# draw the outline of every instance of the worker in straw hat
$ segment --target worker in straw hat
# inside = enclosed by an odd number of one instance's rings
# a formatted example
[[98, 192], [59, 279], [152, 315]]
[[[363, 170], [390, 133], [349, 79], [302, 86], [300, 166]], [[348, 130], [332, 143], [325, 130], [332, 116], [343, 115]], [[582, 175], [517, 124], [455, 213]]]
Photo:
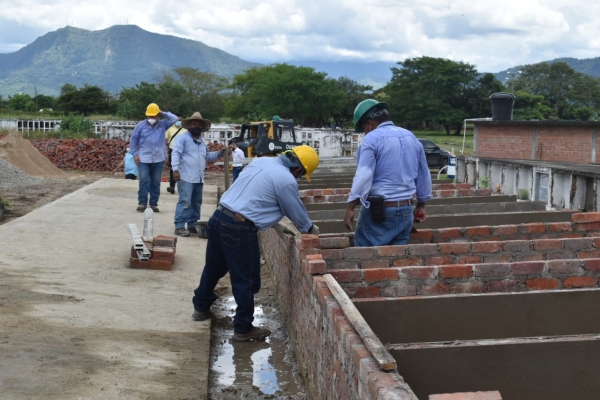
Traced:
[[195, 223], [200, 219], [200, 213], [204, 180], [204, 173], [207, 161], [214, 161], [221, 158], [226, 148], [219, 151], [209, 152], [207, 145], [200, 135], [210, 129], [211, 121], [203, 118], [199, 112], [195, 112], [191, 117], [182, 121], [182, 128], [187, 129], [184, 133], [177, 136], [174, 142], [171, 157], [171, 165], [174, 179], [177, 183], [179, 199], [176, 208], [174, 220], [176, 235], [186, 237], [192, 233], [196, 233]]
[[216, 210], [208, 222], [208, 241], [206, 249], [206, 263], [201, 277], [199, 286], [194, 292], [193, 303], [195, 311], [192, 316], [193, 320], [202, 321], [211, 317], [211, 305], [217, 298], [214, 291], [218, 281], [229, 271], [233, 295], [237, 304], [236, 313], [233, 320], [234, 330], [233, 340], [246, 341], [265, 338], [271, 333], [269, 329], [253, 326], [254, 314], [254, 295], [259, 291], [261, 280], [260, 251], [257, 231], [269, 229], [276, 224], [285, 216], [291, 220], [301, 233], [319, 234], [319, 228], [312, 223], [300, 198], [297, 182], [304, 175], [308, 181], [319, 163], [319, 158], [315, 150], [308, 146], [302, 145], [287, 151], [276, 157], [265, 157], [257, 158], [245, 167], [230, 188], [224, 193]]

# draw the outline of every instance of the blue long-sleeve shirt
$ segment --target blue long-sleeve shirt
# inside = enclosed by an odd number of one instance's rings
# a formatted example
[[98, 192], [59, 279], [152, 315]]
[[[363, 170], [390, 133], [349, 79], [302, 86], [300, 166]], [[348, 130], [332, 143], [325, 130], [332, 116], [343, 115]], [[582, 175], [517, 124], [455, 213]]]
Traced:
[[220, 151], [209, 152], [208, 148], [201, 137], [196, 141], [190, 132], [186, 132], [177, 136], [174, 141], [173, 149], [171, 155], [171, 163], [173, 171], [179, 171], [181, 180], [190, 183], [204, 183], [204, 173], [207, 161], [213, 161], [219, 159], [221, 155]]
[[259, 230], [265, 230], [275, 225], [285, 216], [289, 218], [301, 232], [306, 233], [311, 228], [312, 224], [307, 214], [306, 209], [300, 199], [298, 187], [296, 180], [287, 167], [278, 158], [262, 157], [253, 161], [244, 168], [234, 183], [222, 196], [220, 204], [252, 221]]
[[377, 129], [372, 131], [365, 136], [359, 148], [357, 155], [357, 167], [348, 201], [351, 202], [357, 199], [366, 207], [370, 206], [367, 197], [372, 196], [383, 196], [386, 201], [394, 201], [412, 199], [415, 192], [417, 202], [424, 203], [432, 199], [432, 187], [430, 173], [422, 145], [412, 132], [394, 125], [388, 121], [379, 125]]
[[130, 151], [133, 156], [139, 156], [142, 163], [152, 163], [163, 162], [167, 157], [167, 152], [165, 142], [165, 132], [170, 127], [178, 120], [177, 116], [164, 110], [161, 115], [167, 118], [157, 121], [153, 127], [145, 120], [139, 122], [134, 129], [130, 142]]

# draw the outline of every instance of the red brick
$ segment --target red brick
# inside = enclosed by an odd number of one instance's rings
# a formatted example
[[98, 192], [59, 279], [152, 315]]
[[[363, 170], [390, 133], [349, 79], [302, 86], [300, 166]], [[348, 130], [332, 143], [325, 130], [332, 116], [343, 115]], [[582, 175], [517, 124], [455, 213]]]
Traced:
[[434, 278], [437, 274], [437, 269], [433, 267], [424, 267], [416, 266], [414, 267], [406, 267], [398, 268], [398, 271], [402, 279], [427, 279]]
[[441, 229], [437, 230], [437, 236], [441, 239], [461, 238], [463, 236], [461, 230], [461, 228], [443, 228], [445, 229]]
[[471, 252], [474, 253], [492, 253], [500, 251], [501, 247], [501, 243], [497, 242], [489, 241], [485, 241], [483, 242], [475, 242], [471, 244]]
[[349, 247], [344, 250], [344, 257], [347, 259], [354, 259], [369, 260], [374, 257], [374, 252], [372, 247]]
[[378, 287], [374, 286], [370, 286], [366, 287], [363, 287], [351, 288], [355, 290], [352, 290], [354, 297], [362, 298], [369, 297], [380, 297], [380, 290]]
[[343, 249], [349, 247], [349, 237], [319, 237], [318, 243], [318, 247], [322, 249]]
[[482, 263], [483, 260], [481, 256], [471, 255], [473, 256], [467, 256], [457, 257], [455, 261], [456, 264], [473, 264]]
[[160, 247], [156, 246], [153, 248], [152, 259], [155, 260], [163, 260], [171, 262], [173, 262], [175, 257], [174, 248], [172, 247]]
[[473, 274], [473, 269], [472, 265], [445, 265], [447, 266], [441, 266], [438, 269], [440, 278], [470, 278]]
[[595, 231], [600, 230], [600, 222], [595, 222], [593, 223], [576, 224], [576, 230], [579, 231]]
[[600, 259], [587, 259], [583, 261], [584, 265], [584, 269], [594, 271], [600, 271]]
[[518, 233], [518, 229], [516, 225], [502, 225], [504, 226], [499, 226], [493, 227], [493, 235], [496, 236], [512, 236], [517, 234]]
[[499, 254], [495, 254], [484, 256], [484, 263], [509, 263], [515, 261], [513, 257], [512, 253], [497, 253]]
[[[177, 244], [178, 238], [177, 236], [165, 235], [158, 235], [153, 238], [153, 244], [157, 246], [161, 244], [156, 244], [156, 239], [163, 240], [163, 239], [168, 240], [172, 240], [175, 247]], [[147, 243], [149, 242], [144, 242]]]
[[457, 189], [457, 195], [460, 197], [465, 197], [472, 196], [473, 194], [473, 189]]
[[385, 268], [383, 269], [368, 269], [363, 271], [365, 281], [368, 282], [388, 281], [393, 280], [391, 281], [399, 280], [398, 270], [393, 268]]
[[488, 196], [492, 195], [492, 189], [474, 189], [473, 191], [473, 195], [476, 196]]
[[438, 283], [434, 284], [424, 284], [422, 287], [421, 295], [428, 295], [445, 294], [450, 292], [450, 288], [449, 284], [445, 283]]
[[583, 259], [596, 258], [600, 258], [600, 250], [592, 250], [590, 251], [584, 251], [580, 252], [577, 254], [577, 258]]
[[468, 183], [457, 183], [455, 186], [456, 189], [467, 189], [472, 190], [472, 186]]
[[454, 242], [452, 243], [440, 243], [439, 246], [440, 254], [468, 254], [470, 251], [470, 247], [471, 247], [470, 243]]
[[569, 232], [573, 231], [573, 227], [571, 223], [567, 222], [561, 222], [559, 223], [548, 223], [547, 226], [549, 232]]
[[131, 258], [130, 259], [130, 268], [137, 269], [150, 269], [150, 262], [148, 261], [140, 261], [138, 257], [133, 257]]
[[420, 229], [415, 233], [411, 233], [410, 236], [410, 240], [413, 241], [430, 242], [433, 240], [434, 236], [434, 231], [430, 229]]
[[531, 242], [527, 240], [511, 240], [513, 241], [508, 241], [503, 243], [502, 248], [503, 246], [503, 251], [508, 252], [527, 252], [531, 250]]
[[546, 255], [546, 260], [563, 260], [575, 258], [575, 256], [573, 252], [567, 251], [554, 251], [550, 252], [550, 251], [545, 253]]
[[171, 270], [172, 266], [172, 262], [171, 261], [163, 260], [159, 260], [151, 259], [150, 262], [150, 269], [159, 270]]
[[159, 247], [174, 247], [175, 245], [175, 239], [169, 237], [163, 236], [158, 236], [153, 238], [153, 245]]
[[456, 191], [454, 190], [439, 190], [435, 192], [437, 193], [437, 196], [435, 197], [456, 197]]
[[346, 202], [349, 196], [341, 194], [337, 194], [335, 195], [331, 195], [326, 197], [328, 203], [333, 203]]
[[576, 213], [572, 214], [572, 221], [576, 223], [589, 223], [600, 222], [600, 213], [598, 212], [588, 212], [586, 213]]
[[597, 278], [589, 276], [582, 276], [580, 277], [569, 277], [563, 280], [563, 287], [568, 288], [592, 287], [597, 285]]
[[404, 256], [406, 253], [406, 246], [402, 245], [397, 245], [399, 246], [379, 246], [374, 248], [375, 252], [378, 257], [391, 257]]
[[308, 262], [308, 272], [312, 275], [325, 274], [327, 271], [327, 265], [325, 261], [321, 259], [322, 260], [307, 260]]
[[402, 259], [397, 259], [393, 260], [392, 265], [394, 267], [416, 266], [418, 266], [422, 265], [423, 261], [421, 258], [400, 258]]
[[382, 295], [386, 297], [401, 297], [416, 296], [417, 292], [417, 288], [416, 285], [395, 285], [382, 288]]
[[514, 257], [514, 261], [517, 262], [536, 261], [540, 261], [544, 260], [544, 254], [542, 253], [534, 253], [530, 254], [519, 254]]
[[485, 277], [506, 277], [510, 275], [510, 264], [506, 263], [499, 263], [497, 264], [479, 264], [474, 266], [474, 276]]
[[360, 261], [360, 268], [363, 269], [384, 268], [389, 268], [390, 266], [390, 261], [388, 260], [384, 259], [380, 260]]
[[481, 282], [455, 282], [450, 284], [450, 289], [451, 293], [484, 293], [484, 284]]
[[552, 261], [547, 261], [548, 267], [548, 272], [552, 275], [561, 275], [565, 274], [572, 275], [577, 275], [583, 272], [582, 267], [583, 262], [580, 260], [554, 260]]
[[332, 294], [327, 285], [323, 282], [321, 282], [321, 284], [317, 286], [316, 290], [315, 290], [318, 300], [320, 304], [326, 304], [327, 302], [326, 297], [328, 296], [332, 296]]
[[519, 229], [520, 233], [544, 233], [546, 230], [546, 225], [542, 223], [530, 223], [526, 224], [520, 224]]
[[359, 265], [358, 262], [342, 260], [336, 260], [338, 261], [333, 261], [333, 268], [336, 269], [359, 269]]
[[437, 255], [438, 253], [437, 244], [417, 244], [413, 245], [408, 245], [408, 254], [415, 256], [416, 255]]
[[534, 279], [529, 279], [525, 282], [528, 288], [532, 290], [541, 290], [556, 289], [558, 286], [558, 280], [554, 278], [532, 278]]
[[335, 194], [340, 194], [347, 195], [349, 194], [351, 189], [349, 188], [338, 188], [334, 189]]
[[323, 249], [319, 251], [321, 252], [320, 253], [323, 257], [323, 259], [328, 260], [335, 260], [342, 259], [343, 257], [343, 250], [341, 249]]
[[432, 190], [456, 190], [455, 184], [451, 183], [438, 183], [436, 184], [432, 184]]
[[559, 239], [538, 239], [533, 242], [533, 246], [534, 250], [543, 250], [558, 249], [562, 249], [563, 247], [563, 241]]
[[445, 257], [439, 256], [441, 257], [427, 257], [424, 261], [424, 265], [433, 266], [444, 265], [453, 264], [454, 262], [454, 258], [447, 256], [443, 256]]
[[319, 242], [319, 235], [303, 234], [302, 237], [301, 247], [304, 249], [313, 248], [318, 248]]
[[500, 392], [496, 391], [489, 391], [483, 392], [479, 391], [477, 392], [466, 392], [443, 394], [438, 394], [430, 395], [428, 400], [502, 400]]
[[339, 283], [358, 282], [362, 282], [362, 276], [363, 270], [334, 270], [329, 272]]
[[563, 246], [565, 250], [580, 250], [592, 248], [594, 245], [594, 238], [579, 238], [575, 239], [563, 239]]
[[491, 228], [488, 226], [478, 226], [476, 227], [469, 227], [465, 228], [465, 236], [471, 237], [482, 236], [491, 236]]
[[371, 353], [366, 347], [364, 344], [359, 344], [352, 346], [353, 350], [352, 354], [353, 358], [353, 363], [357, 371], [360, 367], [360, 359], [365, 358], [370, 358], [372, 357]]
[[400, 383], [399, 378], [396, 374], [389, 373], [382, 371], [379, 371], [369, 374], [368, 385], [368, 389], [371, 399], [378, 399], [378, 393], [381, 388], [388, 388], [396, 386]]
[[491, 281], [487, 283], [488, 288], [487, 292], [514, 292], [519, 291], [520, 287], [520, 282], [515, 280], [502, 280], [498, 281]]
[[516, 262], [512, 264], [513, 272], [514, 275], [522, 275], [541, 274], [543, 271], [545, 266], [545, 262], [542, 261], [538, 262]]

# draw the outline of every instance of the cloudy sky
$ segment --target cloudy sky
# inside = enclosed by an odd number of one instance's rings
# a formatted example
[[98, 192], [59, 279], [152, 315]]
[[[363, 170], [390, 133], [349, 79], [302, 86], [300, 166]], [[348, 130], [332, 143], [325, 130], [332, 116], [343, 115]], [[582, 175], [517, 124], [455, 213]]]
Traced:
[[313, 61], [394, 62], [421, 56], [441, 57], [473, 64], [481, 72], [498, 72], [517, 65], [530, 64], [562, 57], [591, 58], [600, 56], [600, 2], [589, 0], [506, 0], [502, 1], [472, 0], [257, 0], [105, 0], [101, 1], [61, 0], [0, 0], [0, 53], [14, 52], [46, 33], [68, 25], [91, 30], [101, 30], [117, 24], [135, 24], [148, 31], [196, 40], [238, 56], [245, 60], [263, 63]]

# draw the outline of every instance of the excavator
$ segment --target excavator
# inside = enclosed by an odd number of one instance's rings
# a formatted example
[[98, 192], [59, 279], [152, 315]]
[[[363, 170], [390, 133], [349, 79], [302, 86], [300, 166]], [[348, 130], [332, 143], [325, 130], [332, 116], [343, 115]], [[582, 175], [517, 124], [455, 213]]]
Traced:
[[244, 153], [245, 157], [249, 158], [259, 156], [273, 156], [303, 144], [302, 142], [297, 141], [293, 120], [284, 120], [275, 115], [271, 121], [249, 122], [251, 123], [242, 124], [239, 136], [231, 139]]

